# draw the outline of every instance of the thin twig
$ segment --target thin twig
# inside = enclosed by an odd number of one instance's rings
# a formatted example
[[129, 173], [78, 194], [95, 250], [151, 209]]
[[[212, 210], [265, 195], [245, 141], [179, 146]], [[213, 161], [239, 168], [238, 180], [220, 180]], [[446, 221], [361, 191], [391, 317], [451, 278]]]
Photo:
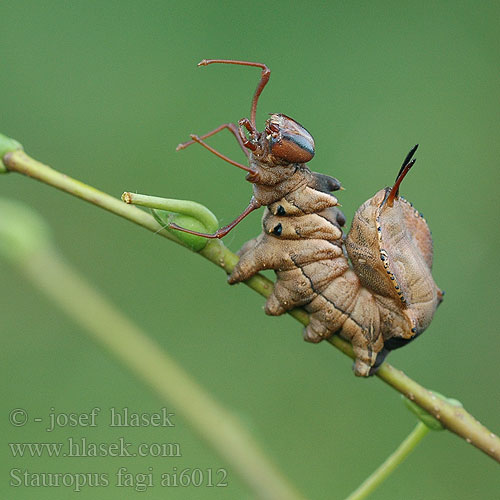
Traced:
[[[500, 463], [500, 438], [486, 428], [464, 409], [453, 406], [387, 363], [383, 363], [377, 374], [379, 378], [440, 420], [445, 428], [455, 433]], [[22, 151], [9, 152], [3, 157], [3, 161], [8, 170], [18, 172], [41, 181], [108, 210], [167, 238], [182, 244], [177, 238], [165, 230], [148, 214], [136, 207], [128, 205], [96, 189], [62, 174], [31, 158]], [[226, 271], [230, 273], [239, 259], [218, 240], [209, 242], [200, 254]], [[244, 283], [267, 298], [274, 287], [271, 281], [260, 275], [256, 275]], [[333, 336], [329, 342], [348, 356], [353, 357], [351, 345], [337, 336]], [[308, 324], [308, 314], [302, 310], [294, 310], [290, 314], [304, 325]]]
[[345, 500], [362, 500], [370, 495], [394, 470], [410, 453], [430, 430], [424, 423], [418, 422], [415, 428], [390, 456], [352, 493]]

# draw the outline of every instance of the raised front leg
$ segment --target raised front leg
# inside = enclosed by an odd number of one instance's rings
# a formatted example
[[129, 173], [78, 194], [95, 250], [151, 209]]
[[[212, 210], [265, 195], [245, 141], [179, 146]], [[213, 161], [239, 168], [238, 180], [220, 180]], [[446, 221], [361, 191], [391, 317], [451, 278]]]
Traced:
[[[249, 149], [244, 145], [239, 132], [239, 128], [233, 123], [225, 123], [211, 131], [198, 137], [202, 140], [212, 136], [225, 129], [229, 130], [234, 136], [238, 142], [239, 145], [248, 158], [250, 154]], [[177, 146], [176, 151], [184, 149], [198, 141], [193, 139], [187, 142], [182, 143]]]

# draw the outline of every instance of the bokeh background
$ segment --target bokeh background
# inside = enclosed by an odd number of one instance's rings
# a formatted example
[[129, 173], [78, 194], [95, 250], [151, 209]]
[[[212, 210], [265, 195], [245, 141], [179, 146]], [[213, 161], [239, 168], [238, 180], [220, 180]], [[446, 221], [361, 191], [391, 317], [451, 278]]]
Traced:
[[[393, 180], [405, 153], [418, 141], [417, 163], [401, 190], [425, 215], [435, 237], [435, 280], [447, 295], [430, 328], [418, 341], [390, 356], [389, 361], [425, 386], [462, 401], [468, 410], [493, 430], [500, 431], [498, 303], [499, 182], [498, 2], [251, 2], [15, 1], [0, 4], [0, 131], [19, 140], [31, 156], [118, 197], [124, 190], [196, 200], [210, 207], [225, 225], [246, 206], [252, 192], [242, 173], [197, 146], [176, 154], [175, 145], [222, 123], [248, 116], [251, 96], [259, 77], [258, 69], [226, 66], [195, 67], [202, 58], [231, 58], [266, 62], [273, 74], [260, 102], [257, 121], [261, 126], [269, 112], [284, 112], [305, 125], [316, 139], [317, 153], [311, 168], [340, 178], [346, 188], [340, 199], [349, 221], [360, 203]], [[181, 248], [105, 212], [17, 174], [0, 177], [0, 196], [24, 201], [50, 222], [56, 244], [70, 262], [167, 350], [213, 395], [240, 417], [284, 473], [309, 499], [345, 498], [398, 444], [416, 424], [396, 393], [376, 379], [358, 380], [352, 374], [350, 361], [328, 345], [306, 345], [299, 325], [289, 317], [269, 318], [262, 311], [263, 299], [244, 286], [229, 288], [221, 270]], [[0, 261], [2, 292], [0, 304], [2, 403], [2, 441], [63, 441], [68, 435], [106, 443], [123, 436], [130, 441], [181, 443], [182, 459], [100, 459], [12, 458], [3, 443], [1, 497], [14, 499], [119, 498], [253, 498], [231, 469], [196, 436], [178, 414], [173, 432], [153, 428], [114, 430], [102, 425], [95, 429], [62, 429], [51, 434], [32, 424], [16, 430], [8, 424], [7, 411], [18, 406], [44, 417], [50, 412], [89, 412], [94, 406], [153, 412], [164, 406], [151, 391], [86, 336], [84, 332], [4, 261]], [[374, 495], [373, 499], [494, 499], [500, 490], [498, 464], [451, 433], [433, 433]], [[64, 488], [10, 488], [8, 471], [15, 467], [36, 472], [113, 472], [123, 465], [135, 472], [227, 467], [229, 488], [150, 488], [145, 492], [112, 487], [74, 492]], [[253, 214], [224, 240], [233, 251], [259, 232], [259, 215]], [[210, 142], [236, 160], [244, 160], [231, 136], [223, 133]]]

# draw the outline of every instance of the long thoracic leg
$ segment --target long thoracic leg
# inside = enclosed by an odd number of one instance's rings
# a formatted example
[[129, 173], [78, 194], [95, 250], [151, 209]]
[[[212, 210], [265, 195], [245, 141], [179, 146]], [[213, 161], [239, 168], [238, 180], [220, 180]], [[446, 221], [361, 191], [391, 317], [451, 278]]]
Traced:
[[254, 173], [256, 171], [251, 168], [247, 166], [234, 161], [229, 158], [213, 148], [203, 141], [199, 136], [192, 134], [191, 136], [192, 140], [198, 143], [220, 158], [229, 163], [250, 173]]
[[[240, 135], [238, 127], [233, 123], [225, 123], [211, 131], [198, 137], [201, 139], [205, 139], [212, 136], [225, 129], [228, 129], [234, 136], [238, 142], [239, 145], [248, 158], [250, 153], [243, 143]], [[182, 150], [195, 143], [195, 140], [191, 140], [187, 142], [182, 143], [177, 146], [176, 151]]]
[[223, 237], [227, 234], [244, 218], [253, 211], [261, 206], [259, 202], [253, 197], [252, 198], [247, 208], [233, 221], [229, 224], [219, 229], [213, 234], [202, 233], [186, 229], [179, 226], [173, 223], [169, 224], [168, 228], [177, 230], [198, 236], [207, 238], [212, 239], [218, 239]]
[[234, 60], [213, 59], [211, 60], [202, 60], [197, 66], [205, 66], [216, 63], [229, 64], [257, 67], [262, 69], [261, 78], [259, 82], [255, 92], [252, 101], [250, 118], [251, 122], [255, 127], [256, 121], [256, 110], [259, 97], [270, 78], [270, 69], [266, 65], [262, 63], [250, 62], [246, 61]]

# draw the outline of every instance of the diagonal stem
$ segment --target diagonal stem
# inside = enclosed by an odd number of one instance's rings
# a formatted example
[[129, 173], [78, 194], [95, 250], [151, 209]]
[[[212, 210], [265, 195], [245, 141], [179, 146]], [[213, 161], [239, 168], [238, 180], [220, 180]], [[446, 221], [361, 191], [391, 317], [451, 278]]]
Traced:
[[[444, 427], [458, 435], [500, 463], [500, 438], [481, 424], [463, 408], [458, 408], [443, 400], [388, 363], [383, 363], [377, 373], [377, 377], [430, 413], [442, 423]], [[166, 231], [162, 231], [160, 225], [149, 215], [136, 207], [123, 203], [107, 194], [58, 172], [51, 168], [31, 158], [21, 150], [8, 153], [2, 159], [8, 171], [18, 172], [48, 184], [110, 211], [182, 245], [182, 243]], [[199, 253], [203, 256], [230, 274], [239, 258], [218, 240], [212, 240]], [[273, 287], [273, 282], [260, 275], [256, 275], [244, 283], [265, 297], [269, 296]], [[337, 336], [333, 336], [328, 342], [353, 359], [352, 349], [349, 343]], [[300, 308], [289, 313], [305, 326], [309, 321], [307, 313]]]
[[390, 456], [345, 500], [361, 500], [367, 497], [383, 482], [410, 453], [430, 430], [424, 423], [418, 422], [415, 428]]

